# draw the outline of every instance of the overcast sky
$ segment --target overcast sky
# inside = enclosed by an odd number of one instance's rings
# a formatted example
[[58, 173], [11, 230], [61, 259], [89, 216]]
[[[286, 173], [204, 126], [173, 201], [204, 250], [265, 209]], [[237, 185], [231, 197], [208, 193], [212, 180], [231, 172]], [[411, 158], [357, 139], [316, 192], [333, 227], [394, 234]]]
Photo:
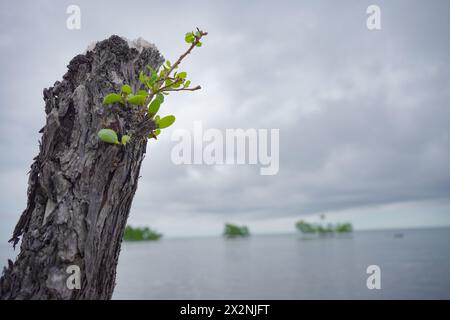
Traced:
[[[0, 134], [0, 203], [0, 241], [7, 239], [26, 204], [27, 171], [38, 151], [39, 130], [45, 123], [42, 89], [61, 79], [71, 58], [85, 50], [90, 43], [117, 34], [132, 39], [141, 37], [155, 44], [166, 58], [174, 61], [185, 48], [184, 33], [197, 26], [209, 32], [203, 46], [188, 58], [184, 66], [192, 81], [202, 85], [202, 91], [169, 96], [161, 111], [176, 114], [177, 123], [161, 135], [160, 141], [150, 141], [129, 222], [136, 225], [151, 225], [169, 236], [220, 234], [224, 222], [248, 223], [253, 232], [293, 232], [293, 222], [303, 216], [311, 219], [324, 212], [331, 221], [352, 221], [358, 229], [450, 225], [450, 50], [448, 36], [450, 29], [450, 1], [205, 1], [79, 1], [2, 1], [0, 16]], [[251, 128], [280, 129], [280, 170], [276, 176], [260, 176], [258, 166], [177, 166], [171, 162], [170, 153], [176, 142], [170, 140], [174, 129], [192, 130], [195, 120], [202, 120], [204, 128]], [[377, 3], [381, 9], [381, 30], [369, 31], [366, 27], [366, 7]], [[66, 29], [66, 7], [76, 3], [81, 9], [81, 30]]]

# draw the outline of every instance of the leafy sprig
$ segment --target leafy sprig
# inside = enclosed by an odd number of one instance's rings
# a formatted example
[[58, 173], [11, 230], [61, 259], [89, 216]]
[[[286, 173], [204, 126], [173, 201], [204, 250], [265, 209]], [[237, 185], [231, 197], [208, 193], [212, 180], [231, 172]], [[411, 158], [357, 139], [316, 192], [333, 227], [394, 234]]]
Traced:
[[[169, 115], [161, 118], [158, 114], [159, 110], [167, 95], [174, 91], [195, 91], [202, 88], [198, 85], [191, 88], [191, 81], [187, 79], [187, 73], [183, 71], [178, 71], [179, 66], [184, 59], [189, 55], [194, 48], [202, 46], [202, 38], [208, 34], [197, 28], [198, 30], [186, 33], [185, 38], [185, 42], [191, 45], [186, 50], [173, 65], [168, 59], [161, 67], [154, 69], [150, 66], [146, 65], [146, 70], [142, 70], [139, 74], [138, 81], [144, 86], [145, 90], [139, 90], [133, 93], [132, 87], [126, 84], [121, 87], [120, 93], [111, 93], [105, 96], [103, 100], [103, 104], [108, 105], [118, 103], [126, 107], [135, 106], [139, 108], [145, 116], [142, 125], [135, 129], [128, 135], [122, 135], [120, 142], [117, 134], [114, 130], [109, 128], [101, 129], [98, 133], [99, 139], [109, 144], [127, 145], [134, 135], [157, 139], [157, 136], [161, 133], [161, 129], [169, 128], [175, 121], [175, 115]], [[148, 131], [150, 132], [142, 132], [147, 126], [148, 122], [153, 122], [155, 128]]]

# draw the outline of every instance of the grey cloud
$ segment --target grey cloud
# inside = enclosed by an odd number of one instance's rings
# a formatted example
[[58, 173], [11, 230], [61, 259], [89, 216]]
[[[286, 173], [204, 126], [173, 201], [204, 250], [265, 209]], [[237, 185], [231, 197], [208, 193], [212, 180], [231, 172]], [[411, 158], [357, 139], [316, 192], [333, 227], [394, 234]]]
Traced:
[[44, 123], [42, 89], [60, 78], [70, 58], [82, 51], [92, 42], [116, 33], [131, 38], [142, 37], [156, 44], [167, 58], [173, 60], [183, 47], [182, 34], [194, 26], [199, 26], [211, 32], [203, 48], [191, 56], [186, 68], [194, 81], [202, 84], [204, 90], [188, 95], [168, 97], [165, 107], [177, 115], [177, 128], [192, 129], [193, 120], [204, 120], [204, 128], [280, 128], [280, 173], [272, 177], [261, 177], [256, 167], [242, 166], [217, 168], [201, 166], [174, 166], [170, 160], [170, 130], [157, 144], [151, 141], [130, 221], [153, 221], [169, 215], [227, 217], [278, 217], [421, 200], [434, 201], [448, 200], [450, 193], [450, 135], [448, 123], [450, 90], [449, 45], [446, 40], [450, 24], [450, 3], [437, 0], [431, 5], [423, 1], [378, 1], [382, 11], [382, 31], [369, 32], [365, 27], [365, 10], [371, 1], [339, 1], [232, 2], [167, 3], [162, 1], [125, 3], [78, 1], [82, 11], [82, 29], [76, 32], [65, 29], [65, 9], [70, 2], [20, 2], [8, 3], [0, 15], [1, 72], [0, 76], [1, 130], [0, 145], [6, 154], [1, 158], [2, 198], [10, 226], [23, 208], [26, 190], [8, 191], [9, 180], [27, 181], [25, 174], [37, 149], [38, 131]]

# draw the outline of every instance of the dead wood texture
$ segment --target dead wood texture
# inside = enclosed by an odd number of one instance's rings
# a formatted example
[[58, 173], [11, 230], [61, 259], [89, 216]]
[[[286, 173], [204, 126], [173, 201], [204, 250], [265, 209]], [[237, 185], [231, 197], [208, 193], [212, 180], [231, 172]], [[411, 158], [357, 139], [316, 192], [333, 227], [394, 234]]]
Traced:
[[[136, 137], [126, 146], [113, 145], [98, 141], [97, 132], [102, 128], [113, 128], [120, 136], [142, 125], [144, 116], [138, 109], [119, 105], [108, 106], [102, 105], [102, 99], [106, 94], [119, 91], [122, 84], [130, 84], [136, 90], [140, 86], [136, 79], [147, 64], [155, 69], [165, 61], [154, 46], [131, 46], [122, 37], [113, 36], [96, 44], [95, 48], [73, 58], [63, 79], [44, 91], [46, 123], [41, 131], [42, 137], [38, 156], [34, 159], [29, 176], [27, 205], [18, 222], [10, 242], [16, 245], [21, 238], [20, 252], [15, 262], [9, 261], [0, 280], [0, 299], [110, 299], [115, 285], [116, 269], [124, 230], [138, 182], [140, 167], [146, 151], [147, 141], [145, 137]], [[66, 270], [69, 265], [78, 265], [81, 271], [81, 289], [69, 289], [65, 283], [69, 275]]]

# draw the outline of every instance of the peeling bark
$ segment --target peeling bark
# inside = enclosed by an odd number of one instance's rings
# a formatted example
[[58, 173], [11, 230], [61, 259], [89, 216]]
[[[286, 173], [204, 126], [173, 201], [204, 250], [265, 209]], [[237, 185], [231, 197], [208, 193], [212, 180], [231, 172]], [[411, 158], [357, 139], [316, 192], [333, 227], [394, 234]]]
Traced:
[[[125, 146], [107, 144], [98, 140], [97, 133], [101, 128], [113, 128], [120, 136], [142, 125], [143, 115], [137, 108], [126, 108], [120, 105], [104, 106], [101, 101], [106, 94], [119, 91], [122, 84], [131, 84], [136, 91], [140, 85], [136, 80], [147, 64], [156, 69], [164, 60], [155, 47], [149, 46], [138, 48], [130, 47], [125, 40], [117, 36], [113, 36], [96, 44], [94, 49], [73, 58], [63, 79], [44, 91], [45, 111], [47, 115], [46, 124], [41, 130], [42, 136], [39, 154], [34, 160], [29, 175], [27, 205], [18, 222], [10, 241], [15, 246], [22, 237], [20, 252], [14, 263], [9, 260], [0, 280], [0, 299], [110, 299], [115, 285], [116, 269], [124, 230], [138, 182], [140, 167], [146, 151], [147, 136], [135, 137]], [[65, 284], [69, 274], [65, 271], [69, 265], [78, 265], [81, 271], [81, 289], [70, 290]]]

